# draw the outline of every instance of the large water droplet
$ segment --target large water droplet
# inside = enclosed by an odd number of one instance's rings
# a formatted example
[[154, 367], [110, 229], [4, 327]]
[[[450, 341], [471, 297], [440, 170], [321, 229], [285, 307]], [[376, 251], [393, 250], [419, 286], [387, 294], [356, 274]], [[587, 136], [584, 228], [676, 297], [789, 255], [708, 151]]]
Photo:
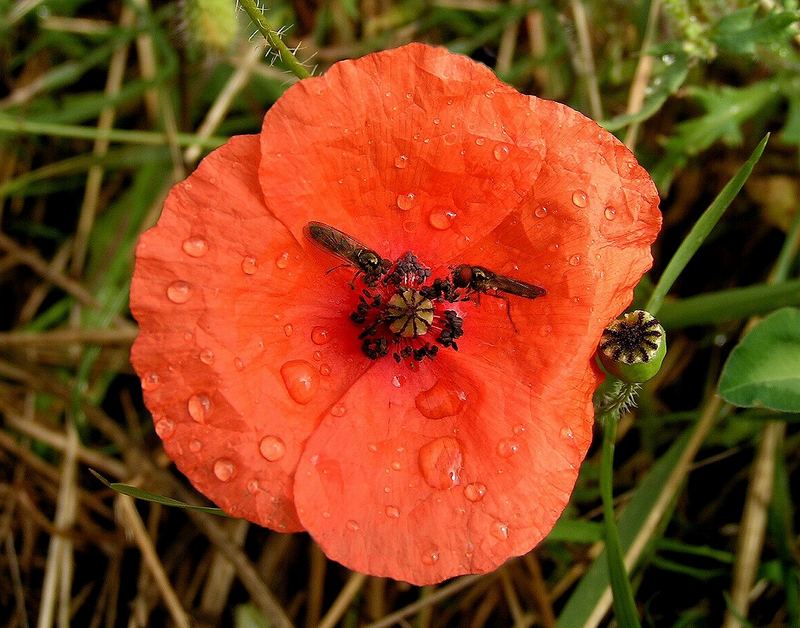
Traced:
[[243, 272], [248, 275], [252, 275], [256, 273], [257, 269], [257, 261], [255, 257], [251, 256], [247, 256], [242, 259], [241, 267]]
[[315, 326], [311, 332], [311, 339], [314, 344], [318, 345], [322, 345], [327, 344], [330, 340], [330, 335], [329, 331], [325, 328], [320, 326]]
[[576, 266], [580, 265], [581, 261], [581, 256], [576, 254], [577, 255], [572, 255], [569, 259], [569, 264], [572, 266]]
[[197, 236], [193, 236], [183, 241], [182, 246], [182, 250], [188, 255], [194, 257], [201, 257], [207, 253], [208, 249], [208, 243], [201, 237]]
[[214, 474], [217, 478], [219, 480], [223, 482], [227, 482], [231, 480], [235, 473], [235, 465], [231, 460], [224, 458], [220, 458], [214, 463], [213, 470]]
[[508, 539], [509, 533], [508, 525], [500, 521], [496, 521], [491, 524], [490, 529], [491, 534], [496, 538], [500, 540], [504, 540]]
[[394, 506], [390, 505], [385, 507], [385, 512], [386, 516], [390, 518], [399, 518], [400, 512], [398, 508]]
[[169, 437], [173, 434], [174, 430], [174, 422], [169, 419], [165, 418], [158, 420], [155, 424], [155, 430], [157, 434], [161, 439], [165, 439]]
[[460, 412], [464, 406], [466, 397], [463, 391], [456, 389], [452, 383], [441, 380], [437, 380], [437, 382], [429, 389], [418, 394], [415, 398], [415, 405], [422, 415], [430, 419], [441, 419], [450, 416], [454, 416]]
[[439, 489], [448, 489], [460, 483], [459, 475], [462, 468], [463, 458], [460, 443], [453, 437], [441, 437], [421, 447], [419, 453], [419, 466], [424, 479], [431, 487]]
[[286, 269], [289, 264], [289, 252], [284, 252], [277, 257], [275, 262], [276, 266], [280, 269]]
[[200, 351], [199, 356], [200, 361], [207, 365], [210, 365], [214, 363], [215, 356], [213, 351], [209, 348], [205, 348]]
[[190, 299], [192, 292], [192, 287], [188, 282], [181, 280], [172, 282], [167, 288], [166, 292], [168, 299], [174, 303], [179, 304], [185, 303]]
[[160, 385], [160, 379], [157, 373], [153, 372], [148, 373], [142, 378], [141, 383], [142, 389], [146, 391], [153, 390]]
[[464, 490], [464, 495], [466, 499], [472, 502], [476, 502], [481, 500], [487, 492], [487, 487], [481, 483], [477, 482], [475, 483], [471, 483], [466, 486]]
[[439, 552], [434, 549], [423, 552], [421, 559], [422, 563], [429, 566], [434, 565], [439, 559]]
[[212, 405], [210, 399], [205, 395], [199, 394], [197, 395], [192, 395], [187, 402], [187, 409], [190, 416], [193, 420], [199, 423], [204, 423], [207, 416], [210, 413]]
[[508, 145], [499, 144], [494, 148], [493, 152], [494, 158], [498, 161], [503, 161], [507, 159], [510, 153], [510, 149]]
[[259, 446], [259, 451], [262, 457], [271, 462], [277, 461], [284, 457], [286, 450], [285, 442], [278, 436], [270, 435], [261, 439]]
[[398, 208], [405, 211], [410, 210], [413, 205], [415, 197], [414, 193], [409, 193], [404, 195], [398, 195], [396, 202]]
[[606, 207], [604, 211], [604, 215], [607, 220], [614, 220], [616, 215], [616, 209], [612, 207], [608, 206], [610, 207]]
[[572, 197], [572, 201], [574, 205], [580, 208], [584, 208], [588, 205], [588, 200], [587, 196], [585, 192], [581, 190], [578, 190], [573, 193]]
[[438, 230], [446, 230], [451, 227], [453, 219], [456, 217], [456, 213], [451, 211], [443, 210], [433, 210], [429, 215], [429, 224], [434, 228]]
[[316, 393], [318, 385], [316, 370], [311, 364], [304, 360], [294, 360], [286, 362], [282, 367], [280, 371], [287, 390], [291, 398], [298, 403], [303, 405], [307, 404], [312, 400]]
[[404, 169], [406, 166], [408, 162], [408, 157], [405, 155], [400, 155], [395, 159], [394, 163], [395, 167], [399, 169]]
[[504, 458], [508, 458], [512, 456], [518, 452], [520, 447], [519, 443], [515, 440], [506, 438], [499, 441], [496, 448], [498, 455]]

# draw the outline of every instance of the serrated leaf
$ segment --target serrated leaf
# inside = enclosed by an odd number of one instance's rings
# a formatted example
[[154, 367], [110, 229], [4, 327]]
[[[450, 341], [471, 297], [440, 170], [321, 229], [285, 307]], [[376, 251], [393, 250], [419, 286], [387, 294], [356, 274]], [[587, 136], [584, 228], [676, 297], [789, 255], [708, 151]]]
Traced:
[[732, 351], [723, 369], [719, 384], [719, 394], [729, 403], [743, 407], [764, 407], [779, 411], [800, 412], [800, 310], [793, 308], [785, 308], [775, 312], [756, 325]]

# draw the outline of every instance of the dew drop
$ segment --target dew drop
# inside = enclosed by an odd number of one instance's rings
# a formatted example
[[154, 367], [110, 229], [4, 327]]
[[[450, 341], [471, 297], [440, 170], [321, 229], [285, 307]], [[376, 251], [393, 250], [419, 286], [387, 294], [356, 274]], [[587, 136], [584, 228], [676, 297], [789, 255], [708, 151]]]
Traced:
[[569, 264], [572, 266], [578, 266], [581, 262], [581, 256], [576, 254], [577, 255], [572, 255], [569, 259]]
[[326, 328], [319, 326], [314, 326], [311, 332], [311, 339], [314, 344], [318, 345], [322, 345], [327, 344], [330, 340], [330, 336], [329, 332]]
[[394, 162], [395, 167], [399, 169], [404, 169], [407, 165], [408, 161], [408, 157], [405, 155], [399, 155]]
[[190, 299], [192, 292], [192, 287], [187, 281], [179, 280], [171, 283], [167, 288], [166, 293], [169, 300], [176, 304], [184, 304]]
[[174, 424], [171, 420], [164, 418], [165, 419], [158, 420], [155, 424], [155, 429], [156, 433], [161, 439], [165, 439], [169, 437], [173, 434], [174, 430]]
[[187, 402], [187, 409], [190, 416], [193, 420], [199, 423], [204, 423], [207, 416], [210, 413], [212, 405], [210, 399], [205, 395], [199, 394], [201, 395], [192, 395]]
[[405, 98], [409, 100], [412, 99], [413, 95], [412, 92], [406, 92], [405, 94]]
[[401, 463], [398, 461], [393, 461], [391, 464], [391, 468], [396, 471], [399, 471], [401, 468]]
[[316, 361], [321, 361], [323, 357], [322, 352], [320, 351], [314, 351], [312, 355], [313, 359]]
[[494, 97], [495, 94], [494, 90], [489, 90], [485, 92], [485, 97], [490, 99]]
[[236, 470], [233, 462], [225, 458], [220, 458], [214, 463], [213, 470], [214, 474], [217, 478], [219, 480], [223, 482], [227, 482], [231, 480]]
[[485, 138], [481, 137], [479, 137], [475, 139], [475, 144], [479, 146], [480, 146], [484, 145], [485, 141]]
[[576, 207], [583, 208], [587, 206], [588, 200], [587, 196], [585, 192], [581, 190], [578, 190], [573, 193], [572, 198], [573, 203]]
[[245, 365], [242, 359], [238, 357], [237, 356], [234, 360], [234, 365], [236, 369], [240, 371], [244, 369]]
[[215, 356], [212, 350], [208, 348], [205, 348], [200, 351], [199, 356], [200, 361], [206, 365], [210, 365], [214, 363]]
[[449, 132], [443, 136], [443, 141], [445, 145], [451, 145], [455, 144], [458, 140], [458, 134], [454, 132]]
[[547, 216], [548, 212], [548, 211], [547, 207], [543, 206], [538, 206], [534, 211], [534, 215], [538, 218], [543, 218]]
[[510, 148], [506, 145], [499, 144], [495, 147], [493, 151], [494, 158], [498, 161], [503, 161], [507, 159], [510, 153]]
[[188, 255], [196, 258], [201, 257], [207, 253], [208, 249], [208, 244], [204, 239], [198, 236], [193, 236], [183, 241], [182, 246], [182, 250]]
[[279, 256], [277, 257], [275, 262], [276, 266], [280, 269], [286, 269], [289, 264], [289, 252], [284, 252]]
[[258, 483], [256, 480], [252, 480], [247, 483], [246, 488], [247, 490], [250, 494], [254, 494], [258, 492], [259, 488]]
[[610, 207], [606, 207], [604, 211], [604, 215], [607, 220], [614, 220], [616, 215], [616, 209], [612, 207], [608, 206]]
[[424, 479], [431, 487], [439, 489], [449, 489], [461, 483], [459, 476], [462, 466], [463, 458], [460, 443], [452, 437], [442, 437], [434, 440], [420, 448], [419, 455], [419, 466]]
[[346, 406], [339, 404], [332, 406], [330, 412], [333, 416], [340, 417], [346, 415]]
[[329, 511], [323, 511], [322, 513], [322, 517], [325, 519], [330, 519], [332, 515], [331, 514]]
[[354, 520], [348, 520], [346, 523], [346, 528], [354, 532], [359, 530], [360, 528], [359, 524]]
[[283, 329], [285, 337], [289, 337], [292, 335], [293, 331], [293, 326], [290, 324], [286, 324]]
[[439, 559], [439, 552], [436, 550], [430, 550], [423, 553], [421, 559], [423, 564], [430, 566], [435, 564]]
[[385, 507], [385, 513], [387, 517], [396, 519], [400, 517], [400, 512], [398, 508], [390, 505]]
[[455, 212], [442, 210], [434, 210], [429, 215], [429, 224], [434, 228], [438, 230], [446, 230], [452, 226], [452, 222], [456, 215]]
[[523, 433], [526, 432], [526, 426], [522, 424], [517, 424], [519, 425], [514, 426], [512, 430], [515, 435], [518, 435]]
[[393, 376], [392, 381], [392, 385], [397, 388], [400, 388], [404, 384], [406, 380], [405, 376], [398, 374]]
[[160, 385], [160, 379], [157, 373], [153, 372], [148, 373], [142, 378], [141, 383], [142, 389], [146, 391], [153, 390]]
[[242, 259], [241, 267], [243, 272], [248, 275], [252, 275], [256, 273], [257, 269], [257, 261], [255, 257], [251, 256], [247, 256]]
[[324, 376], [328, 376], [331, 374], [332, 370], [329, 364], [324, 363], [322, 364], [321, 364], [319, 368], [320, 374]]
[[520, 447], [519, 443], [511, 439], [501, 439], [498, 443], [496, 448], [497, 454], [501, 457], [505, 458], [509, 458], [518, 452]]
[[376, 444], [372, 443], [370, 443], [367, 448], [370, 452], [374, 453], [378, 451], [378, 447]]
[[476, 502], [481, 500], [487, 492], [487, 488], [484, 484], [476, 482], [477, 483], [471, 483], [466, 486], [464, 490], [464, 495], [466, 499], [472, 502]]
[[259, 444], [259, 451], [262, 457], [271, 462], [277, 461], [284, 457], [286, 450], [285, 442], [280, 438], [274, 435], [269, 435], [263, 438], [262, 438]]
[[455, 416], [461, 411], [465, 404], [466, 396], [463, 391], [457, 390], [452, 383], [441, 380], [437, 380], [437, 382], [429, 389], [418, 394], [415, 398], [415, 405], [422, 415], [430, 419], [440, 419], [451, 416]]
[[562, 438], [569, 439], [574, 439], [574, 434], [570, 427], [564, 427], [560, 432]]
[[202, 448], [202, 442], [196, 439], [194, 439], [189, 442], [189, 450], [193, 453], [198, 453]]
[[413, 205], [415, 197], [414, 193], [409, 193], [404, 195], [398, 195], [396, 202], [398, 208], [404, 211], [410, 210]]
[[280, 370], [285, 386], [291, 398], [298, 403], [303, 405], [307, 404], [312, 400], [316, 393], [318, 385], [318, 381], [316, 375], [316, 370], [311, 364], [304, 360], [293, 360], [285, 363]]
[[500, 540], [504, 540], [508, 539], [509, 533], [508, 525], [500, 521], [496, 521], [491, 525], [490, 530], [491, 534], [496, 538]]
[[439, 118], [434, 118], [432, 121], [434, 125], [439, 125], [441, 121]]

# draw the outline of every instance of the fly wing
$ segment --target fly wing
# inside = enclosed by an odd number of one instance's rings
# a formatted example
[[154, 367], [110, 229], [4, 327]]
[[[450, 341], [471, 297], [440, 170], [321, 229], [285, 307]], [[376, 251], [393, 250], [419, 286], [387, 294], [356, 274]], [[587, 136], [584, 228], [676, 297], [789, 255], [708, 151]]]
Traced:
[[546, 294], [546, 290], [533, 284], [514, 279], [504, 276], [495, 274], [491, 279], [489, 285], [496, 290], [504, 293], [531, 299], [533, 299]]
[[358, 252], [367, 248], [354, 238], [335, 228], [324, 223], [312, 221], [307, 224], [304, 228], [305, 235], [317, 245], [350, 264], [358, 266]]

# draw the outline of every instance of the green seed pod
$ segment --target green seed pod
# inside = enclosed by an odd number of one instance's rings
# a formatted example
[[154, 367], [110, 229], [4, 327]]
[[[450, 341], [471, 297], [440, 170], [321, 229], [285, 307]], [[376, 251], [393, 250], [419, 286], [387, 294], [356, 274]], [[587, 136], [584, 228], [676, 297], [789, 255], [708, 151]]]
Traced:
[[625, 314], [613, 322], [604, 330], [598, 350], [601, 363], [606, 370], [624, 382], [633, 383], [643, 382], [652, 378], [659, 371], [666, 353], [666, 333], [658, 320], [646, 311], [637, 310]]

